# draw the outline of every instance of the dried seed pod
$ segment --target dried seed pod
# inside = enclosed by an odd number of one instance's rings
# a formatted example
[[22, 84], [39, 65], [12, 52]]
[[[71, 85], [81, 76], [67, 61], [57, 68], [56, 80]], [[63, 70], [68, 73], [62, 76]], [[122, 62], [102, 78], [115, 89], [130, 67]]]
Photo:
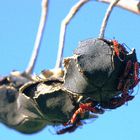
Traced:
[[[27, 78], [23, 76], [16, 73], [12, 73], [12, 74], [6, 77], [1, 78], [0, 83], [0, 119], [2, 123], [3, 123], [9, 127], [17, 130], [20, 132], [24, 133], [29, 134], [37, 132], [41, 130], [47, 125], [62, 125], [62, 124], [67, 122], [71, 117], [79, 103], [79, 95], [73, 94], [69, 92], [62, 88], [63, 81], [62, 78], [52, 78], [44, 80], [44, 81], [40, 79], [37, 81], [31, 81]], [[86, 118], [90, 117], [89, 113], [86, 113], [83, 119]]]
[[5, 77], [1, 78], [0, 83], [0, 122], [4, 123], [5, 125], [9, 127], [17, 130], [23, 133], [34, 133], [40, 130], [46, 126], [46, 122], [42, 121], [42, 115], [37, 106], [32, 99], [19, 92], [19, 88], [27, 82], [31, 81], [31, 79], [29, 77], [25, 76], [18, 72], [12, 72], [10, 75]]
[[[38, 131], [42, 129], [46, 125], [61, 125], [65, 123], [70, 119], [74, 112], [77, 108], [79, 104], [79, 100], [80, 96], [76, 94], [73, 94], [69, 92], [62, 88], [63, 80], [61, 79], [52, 78], [48, 79], [36, 82], [30, 82], [21, 87], [19, 91], [20, 93], [20, 97], [22, 100], [24, 96], [24, 101], [20, 100], [20, 103], [23, 111], [25, 111], [26, 118], [27, 118], [24, 122], [15, 128], [18, 130], [24, 133], [33, 133]], [[90, 113], [89, 115], [88, 111], [82, 119], [85, 119], [90, 117]], [[31, 114], [34, 114], [35, 112], [36, 116], [31, 116]], [[29, 101], [34, 104], [30, 105], [28, 101]], [[36, 112], [32, 111], [34, 110], [38, 111]], [[27, 109], [28, 111], [26, 115], [26, 113]], [[24, 115], [24, 112], [21, 113]], [[29, 128], [30, 125], [30, 130]]]
[[29, 83], [23, 86], [20, 90], [20, 91], [28, 97], [34, 100], [38, 106], [40, 111], [41, 111], [45, 118], [48, 122], [50, 124], [56, 123], [63, 124], [65, 119], [65, 121], [69, 119], [72, 113], [73, 108], [74, 110], [73, 102], [69, 95], [62, 90], [61, 87], [63, 83], [63, 81], [56, 79], [53, 79], [44, 81]]
[[[115, 53], [115, 49], [116, 49], [113, 43], [113, 41], [110, 41], [102, 39], [90, 39], [88, 40], [82, 41], [79, 43], [79, 47], [74, 51], [74, 56], [65, 60], [64, 62], [65, 70], [65, 75], [64, 88], [72, 92], [74, 92], [84, 96], [93, 98], [101, 103], [102, 102], [110, 101], [111, 98], [120, 94], [120, 90], [117, 89], [119, 82], [120, 78], [124, 71], [127, 63], [130, 59], [133, 63], [137, 61], [135, 50], [129, 53], [124, 49], [123, 51], [123, 46], [120, 44], [118, 44], [118, 51], [119, 55], [118, 57]], [[132, 66], [131, 71], [133, 71], [133, 67]]]
[[[26, 133], [32, 133], [40, 130], [46, 126], [46, 122], [44, 125], [44, 122], [40, 119], [42, 118], [40, 113], [39, 112], [37, 107], [31, 99], [27, 98], [22, 94], [20, 93], [14, 88], [10, 86], [8, 86], [2, 85], [4, 86], [0, 86], [0, 118], [1, 122], [8, 126], [8, 127], [13, 128], [21, 132]], [[32, 126], [32, 130], [31, 128]]]

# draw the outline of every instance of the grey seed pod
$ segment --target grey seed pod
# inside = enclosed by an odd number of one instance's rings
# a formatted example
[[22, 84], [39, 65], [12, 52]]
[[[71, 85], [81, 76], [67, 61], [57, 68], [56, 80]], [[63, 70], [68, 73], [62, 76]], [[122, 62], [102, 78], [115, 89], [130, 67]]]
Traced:
[[132, 62], [136, 62], [137, 61], [135, 51], [130, 52], [132, 53], [124, 52], [126, 53], [125, 60], [121, 60], [123, 59], [123, 54], [121, 54], [120, 58], [114, 54], [114, 51], [112, 42], [110, 41], [105, 40], [101, 39], [90, 39], [88, 40], [82, 41], [80, 42], [78, 47], [74, 52], [74, 56], [65, 60], [64, 62], [65, 64], [65, 75], [64, 88], [72, 92], [74, 92], [84, 96], [90, 97], [100, 102], [104, 101], [108, 101], [115, 96], [120, 94], [120, 91], [117, 90], [117, 88], [119, 81], [120, 76], [123, 74], [126, 64], [128, 60], [132, 60]]

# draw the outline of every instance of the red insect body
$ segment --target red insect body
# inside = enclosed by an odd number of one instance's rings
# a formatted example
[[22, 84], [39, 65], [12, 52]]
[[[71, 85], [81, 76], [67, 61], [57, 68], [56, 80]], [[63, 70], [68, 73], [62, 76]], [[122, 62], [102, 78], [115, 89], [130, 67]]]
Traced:
[[134, 86], [136, 86], [139, 82], [140, 81], [139, 76], [139, 63], [137, 62], [135, 62], [134, 67]]
[[[127, 102], [133, 99], [134, 97], [133, 95], [132, 97], [133, 89], [137, 84], [138, 84], [140, 80], [139, 75], [139, 71], [140, 67], [138, 62], [133, 62], [133, 60], [130, 60], [126, 62], [126, 65], [124, 69], [123, 75], [121, 75], [117, 88], [117, 89], [120, 94], [120, 95], [114, 97], [109, 101], [109, 105], [108, 108], [113, 109], [114, 109], [121, 106]], [[104, 111], [101, 107], [97, 106], [97, 104], [93, 104], [96, 102], [92, 101], [90, 102], [88, 102], [79, 104], [79, 107], [75, 112], [69, 121], [65, 124], [63, 125], [70, 125], [70, 126], [59, 131], [58, 134], [62, 134], [67, 132], [71, 132], [75, 130], [79, 125], [82, 125], [80, 120], [78, 117], [79, 114], [81, 119], [87, 111], [90, 112], [101, 114], [105, 112]], [[126, 60], [125, 59], [126, 54], [128, 53], [124, 47], [124, 46], [119, 44], [116, 40], [112, 40], [111, 44], [113, 44], [113, 48], [116, 56], [122, 61]], [[123, 60], [122, 58], [123, 56]]]
[[125, 55], [125, 52], [127, 52], [124, 46], [119, 44], [116, 40], [112, 40], [112, 42], [114, 49], [115, 54], [116, 54], [121, 61], [124, 61], [124, 58], [123, 59], [120, 57], [120, 53], [123, 54], [123, 58]]
[[132, 62], [133, 61], [129, 60], [126, 65], [124, 72], [124, 73], [121, 78], [118, 85], [117, 89], [121, 91], [122, 91], [121, 97], [118, 97], [121, 99], [116, 101], [118, 101], [118, 103], [116, 102], [113, 104], [117, 107], [120, 106], [133, 99], [135, 97], [130, 95], [129, 96], [129, 92], [131, 85], [131, 79], [129, 78], [130, 76], [130, 71], [132, 67]]
[[115, 40], [112, 41], [114, 48], [114, 50], [117, 56], [119, 56], [119, 45], [117, 41]]
[[[133, 99], [135, 97], [131, 95], [133, 91], [133, 88], [138, 84], [140, 80], [139, 75], [139, 68], [140, 70], [139, 63], [137, 62], [132, 62], [130, 59], [127, 63], [123, 74], [120, 78], [117, 88], [117, 90], [122, 92], [121, 95], [122, 96], [115, 97], [110, 100], [110, 106], [111, 104], [110, 108], [116, 108], [120, 106]], [[122, 59], [120, 57], [120, 51], [125, 56], [127, 51], [126, 50], [126, 49], [115, 40], [113, 40], [112, 43], [114, 47], [114, 51], [116, 55], [117, 57], [118, 55], [118, 57], [122, 62]], [[132, 70], [133, 68], [133, 72]], [[124, 59], [123, 60], [124, 62]]]
[[130, 60], [129, 60], [126, 65], [124, 75], [124, 77], [127, 77], [131, 69], [132, 65], [132, 61]]
[[72, 125], [76, 120], [77, 117], [80, 113], [81, 116], [84, 115], [85, 112], [88, 111], [95, 111], [93, 107], [91, 107], [92, 103], [87, 103], [83, 104], [80, 104], [78, 109], [76, 110], [71, 119], [70, 122]]
[[89, 102], [91, 103], [81, 103], [79, 106], [79, 107], [75, 112], [71, 118], [70, 121], [69, 121], [65, 124], [63, 125], [74, 124], [76, 122], [77, 118], [78, 115], [82, 116], [80, 117], [84, 116], [84, 115], [86, 111], [94, 113], [102, 114], [104, 111], [103, 109], [99, 108], [94, 105], [94, 102]]
[[72, 124], [76, 121], [77, 115], [80, 114], [81, 115], [85, 113], [85, 109], [82, 109], [81, 107], [79, 108], [77, 109], [79, 110], [76, 110], [71, 119], [70, 122]]
[[[121, 77], [119, 83], [117, 87], [117, 90], [122, 90], [126, 89], [126, 81], [125, 84], [125, 88], [123, 87], [124, 85], [124, 79], [128, 76], [132, 66], [132, 62], [133, 61], [129, 60], [126, 65], [124, 73]], [[127, 83], [128, 83], [128, 82], [126, 79]]]

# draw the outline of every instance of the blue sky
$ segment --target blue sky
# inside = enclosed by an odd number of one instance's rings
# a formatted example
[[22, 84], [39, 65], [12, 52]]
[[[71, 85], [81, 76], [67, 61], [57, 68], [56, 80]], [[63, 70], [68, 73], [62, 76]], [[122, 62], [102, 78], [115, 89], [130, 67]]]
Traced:
[[[8, 75], [10, 71], [15, 70], [24, 71], [27, 65], [33, 48], [40, 17], [41, 5], [41, 0], [26, 0], [22, 1], [16, 0], [9, 0], [5, 1], [0, 0], [0, 67], [0, 75]], [[44, 139], [53, 140], [84, 140], [88, 138], [96, 140], [125, 140], [123, 139], [132, 140], [138, 140], [140, 136], [139, 129], [140, 123], [139, 119], [140, 117], [140, 113], [139, 109], [140, 105], [140, 93], [140, 89], [138, 92], [138, 85], [135, 89], [136, 96], [133, 101], [130, 102], [126, 105], [115, 110], [109, 111], [102, 115], [91, 123], [91, 122], [78, 129], [77, 131], [71, 134], [67, 134], [60, 136], [54, 135], [49, 132], [50, 128], [46, 128], [42, 131], [36, 134], [32, 135], [24, 135], [19, 133], [0, 124], [0, 139], [11, 140], [20, 140], [24, 139], [29, 140], [46, 140]], [[98, 3], [92, 0], [82, 7], [80, 11], [76, 14], [75, 18], [69, 23], [67, 30], [64, 54], [65, 57], [72, 56], [73, 51], [77, 46], [78, 42], [90, 38], [94, 38], [98, 37], [99, 32], [102, 20], [104, 16], [107, 6], [106, 4]], [[61, 21], [66, 15], [70, 9], [78, 0], [50, 0], [49, 13], [44, 36], [42, 41], [41, 48], [36, 67], [34, 72], [37, 73], [44, 69], [51, 69], [55, 66], [55, 62], [57, 53], [59, 38], [60, 25]], [[117, 40], [121, 43], [126, 43], [130, 48], [134, 48], [136, 49], [139, 61], [140, 61], [140, 49], [139, 45], [140, 35], [140, 18], [139, 16], [119, 8], [115, 8], [112, 14], [108, 24], [106, 32], [105, 37], [109, 39], [115, 38]]]

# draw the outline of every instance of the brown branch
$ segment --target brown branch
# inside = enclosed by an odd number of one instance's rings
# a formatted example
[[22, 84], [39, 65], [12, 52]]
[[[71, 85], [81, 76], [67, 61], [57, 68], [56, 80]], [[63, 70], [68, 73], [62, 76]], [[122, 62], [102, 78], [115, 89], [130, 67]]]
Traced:
[[26, 74], [28, 75], [32, 74], [33, 70], [34, 69], [37, 58], [39, 51], [43, 35], [43, 34], [45, 27], [46, 20], [48, 7], [48, 0], [42, 0], [42, 11], [41, 15], [40, 22], [38, 29], [38, 32], [37, 33], [35, 42], [33, 52], [29, 62], [28, 66], [25, 71]]
[[81, 0], [73, 6], [66, 17], [65, 16], [65, 20], [64, 18], [61, 24], [60, 34], [59, 39], [59, 46], [58, 51], [56, 64], [55, 69], [58, 69], [62, 67], [62, 61], [63, 55], [64, 45], [65, 37], [66, 27], [67, 25], [73, 17], [77, 12], [82, 5], [89, 1], [90, 0]]
[[[140, 1], [138, 0], [120, 0], [120, 2], [118, 2], [117, 6], [121, 7], [122, 8], [127, 10], [136, 14], [139, 14], [140, 16]], [[98, 0], [96, 1], [107, 3], [109, 3], [113, 0]]]
[[120, 0], [112, 0], [105, 14], [105, 17], [104, 18], [100, 29], [99, 38], [104, 38], [105, 31], [107, 24], [109, 18], [112, 11], [114, 7]]

